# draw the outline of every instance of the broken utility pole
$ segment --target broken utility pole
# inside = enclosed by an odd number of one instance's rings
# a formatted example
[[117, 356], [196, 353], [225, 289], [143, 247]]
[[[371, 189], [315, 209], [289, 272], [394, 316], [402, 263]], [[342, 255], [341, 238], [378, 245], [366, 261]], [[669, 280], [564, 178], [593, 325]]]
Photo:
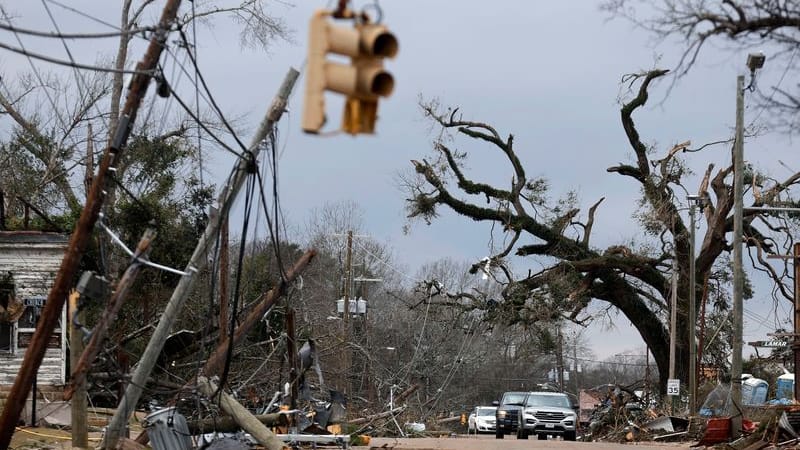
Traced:
[[[278, 285], [274, 287], [264, 294], [252, 311], [240, 322], [239, 326], [235, 329], [233, 337], [233, 346], [239, 345], [253, 327], [262, 320], [264, 316], [272, 307], [284, 294], [287, 288], [300, 274], [317, 254], [316, 250], [312, 249], [306, 251], [295, 263], [293, 267], [286, 273], [285, 278], [280, 281]], [[202, 375], [209, 376], [219, 375], [223, 367], [229, 344], [229, 340], [226, 335], [226, 339], [218, 345], [208, 358], [202, 370]]]
[[[224, 338], [207, 359], [199, 374], [208, 377], [221, 375], [229, 345], [229, 339], [233, 339], [232, 343], [234, 347], [238, 346], [254, 326], [262, 320], [267, 312], [282, 298], [288, 287], [310, 263], [317, 254], [316, 250], [310, 249], [305, 252], [286, 273], [284, 278], [280, 280], [278, 284], [262, 295], [260, 299], [256, 301], [256, 305], [240, 323], [231, 338], [221, 330], [221, 334]], [[185, 386], [179, 387], [169, 404], [173, 406], [182, 391], [191, 387], [188, 382]], [[147, 430], [143, 431], [135, 440], [143, 445], [148, 442]]]
[[150, 246], [157, 233], [153, 228], [147, 228], [138, 244], [133, 256], [132, 261], [117, 284], [116, 288], [99, 319], [92, 330], [91, 336], [76, 364], [71, 367], [72, 373], [70, 384], [66, 388], [63, 396], [64, 400], [70, 400], [78, 387], [84, 384], [89, 370], [95, 359], [101, 350], [109, 329], [114, 322], [128, 292], [144, 265], [150, 251]]
[[92, 186], [66, 251], [59, 271], [51, 289], [20, 368], [7, 398], [0, 422], [0, 448], [8, 448], [22, 409], [32, 386], [32, 382], [42, 361], [51, 336], [57, 325], [71, 285], [76, 275], [81, 257], [87, 245], [103, 204], [106, 187], [106, 176], [109, 171], [114, 169], [126, 144], [138, 111], [164, 48], [169, 29], [177, 14], [181, 0], [168, 0], [162, 12], [157, 29], [150, 42], [143, 58], [137, 65], [120, 119], [120, 124], [110, 144], [106, 149], [96, 177], [92, 181]]
[[226, 219], [234, 200], [247, 177], [251, 175], [251, 167], [255, 162], [260, 151], [262, 142], [280, 118], [285, 109], [289, 95], [299, 74], [295, 69], [290, 68], [280, 88], [250, 145], [248, 153], [239, 160], [218, 198], [218, 211], [209, 218], [209, 222], [195, 249], [185, 270], [167, 305], [149, 342], [137, 365], [130, 382], [107, 429], [102, 446], [107, 449], [114, 448], [139, 400], [143, 388], [153, 368], [171, 329], [186, 301], [194, 284], [197, 272], [205, 266], [210, 246], [218, 237], [222, 221]]
[[262, 446], [269, 450], [283, 450], [289, 448], [285, 444], [251, 413], [242, 405], [215, 385], [214, 382], [202, 376], [198, 378], [198, 387], [201, 392], [206, 395], [213, 401], [218, 401], [221, 408], [227, 413]]

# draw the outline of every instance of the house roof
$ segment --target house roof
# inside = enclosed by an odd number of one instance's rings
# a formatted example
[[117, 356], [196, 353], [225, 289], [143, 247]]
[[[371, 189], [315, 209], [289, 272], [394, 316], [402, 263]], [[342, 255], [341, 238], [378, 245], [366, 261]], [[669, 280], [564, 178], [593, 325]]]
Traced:
[[0, 244], [33, 244], [37, 243], [46, 244], [66, 244], [69, 240], [70, 235], [61, 233], [34, 231], [0, 231]]

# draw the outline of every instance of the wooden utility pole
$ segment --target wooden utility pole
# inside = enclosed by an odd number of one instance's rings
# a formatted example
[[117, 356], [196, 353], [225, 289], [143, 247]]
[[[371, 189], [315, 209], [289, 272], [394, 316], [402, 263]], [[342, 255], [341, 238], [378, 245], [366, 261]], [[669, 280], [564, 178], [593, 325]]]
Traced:
[[[293, 308], [287, 307], [285, 318], [285, 322], [287, 337], [287, 351], [289, 370], [290, 393], [289, 404], [290, 410], [295, 410], [297, 407], [299, 370], [298, 369], [298, 359], [295, 329], [295, 312]], [[289, 426], [296, 427], [297, 425], [295, 414], [292, 414], [292, 419]]]
[[649, 361], [649, 356], [650, 350], [649, 345], [646, 345], [645, 355], [646, 359], [645, 370], [645, 382], [644, 388], [645, 404], [649, 403], [651, 389], [650, 388], [651, 384], [650, 380], [651, 376]]
[[[278, 285], [263, 294], [261, 298], [256, 301], [256, 305], [235, 330], [232, 338], [225, 335], [225, 340], [219, 343], [216, 348], [207, 359], [205, 364], [199, 373], [208, 377], [219, 375], [222, 371], [229, 346], [229, 339], [233, 339], [233, 347], [238, 346], [253, 327], [262, 320], [264, 316], [280, 299], [285, 293], [289, 285], [294, 282], [311, 262], [317, 253], [313, 248], [305, 252], [286, 273], [284, 278], [279, 281]], [[177, 396], [186, 389], [192, 388], [190, 384], [178, 387], [178, 391], [168, 404], [173, 405], [177, 400]], [[145, 430], [135, 440], [142, 445], [148, 442], [147, 430]]]
[[[87, 403], [87, 396], [85, 383], [81, 383], [75, 386], [75, 393], [70, 403], [71, 413], [71, 439], [73, 448], [88, 448]], [[63, 327], [69, 329], [70, 357], [70, 366], [72, 371], [77, 366], [84, 348], [82, 336], [82, 331], [73, 322], [73, 316], [77, 315], [77, 319], [79, 323], [83, 323], [85, 314], [82, 312], [78, 313], [77, 306], [79, 295], [77, 292], [72, 292], [69, 298], [69, 327]]]
[[573, 373], [575, 388], [575, 394], [580, 400], [580, 386], [578, 376], [578, 369], [579, 365], [577, 355], [577, 340], [578, 336], [576, 332], [575, 338], [575, 342], [573, 344], [573, 363], [574, 361]]
[[[316, 250], [311, 249], [306, 251], [295, 263], [293, 267], [286, 273], [285, 279], [281, 280], [279, 284], [264, 294], [263, 298], [238, 326], [235, 330], [233, 337], [233, 345], [236, 346], [240, 344], [250, 330], [258, 323], [262, 320], [264, 316], [277, 302], [284, 294], [289, 285], [296, 279], [317, 254]], [[201, 372], [207, 376], [219, 375], [223, 367], [228, 347], [228, 340], [226, 335], [226, 340], [218, 345], [217, 347], [208, 358]]]
[[[677, 255], [677, 237], [674, 231], [674, 222], [673, 224], [673, 240], [672, 269], [670, 296], [670, 341], [669, 364], [669, 371], [668, 380], [676, 379], [676, 368], [677, 324], [677, 298], [679, 269]], [[670, 411], [674, 415], [676, 412], [676, 401], [677, 395], [669, 395]]]
[[557, 380], [560, 391], [564, 391], [564, 375], [563, 352], [563, 344], [561, 330], [561, 326], [559, 323], [557, 330], [556, 342], [557, 348], [557, 369], [558, 371]]
[[793, 248], [794, 280], [794, 305], [795, 309], [794, 320], [794, 336], [793, 343], [794, 365], [795, 380], [794, 385], [794, 396], [795, 400], [800, 399], [800, 383], [798, 383], [797, 375], [800, 368], [800, 243], [795, 243]]
[[220, 247], [219, 280], [219, 342], [221, 343], [225, 341], [228, 328], [228, 302], [229, 298], [228, 291], [229, 265], [229, 222], [226, 217], [221, 226], [220, 238], [221, 242]]
[[129, 291], [142, 269], [150, 251], [150, 246], [156, 235], [155, 229], [147, 228], [143, 234], [134, 253], [133, 261], [128, 267], [119, 281], [111, 297], [94, 327], [90, 338], [77, 362], [71, 369], [72, 374], [70, 383], [65, 390], [63, 396], [64, 400], [70, 400], [78, 387], [85, 384], [86, 377], [91, 365], [101, 350], [109, 329], [115, 320]]
[[689, 417], [693, 416], [697, 411], [697, 351], [696, 330], [697, 326], [696, 301], [696, 271], [695, 238], [696, 231], [695, 208], [700, 196], [689, 196], [690, 231], [689, 254], [689, 306], [688, 319], [689, 367], [688, 400]]
[[[85, 383], [80, 383], [75, 386], [75, 393], [70, 403], [71, 413], [71, 439], [73, 448], [88, 448], [87, 396]], [[69, 330], [70, 371], [72, 372], [78, 365], [84, 349], [82, 330], [74, 324], [73, 319], [77, 319], [78, 323], [84, 323], [85, 312], [78, 313], [78, 302], [80, 297], [77, 292], [70, 293], [68, 308], [68, 319], [69, 325], [64, 328]], [[88, 127], [86, 158], [84, 178], [85, 194], [88, 198], [91, 188], [94, 170], [93, 139], [92, 126], [89, 122]]]
[[287, 74], [280, 88], [250, 145], [248, 155], [238, 161], [218, 198], [218, 211], [210, 217], [208, 224], [196, 247], [184, 272], [170, 299], [146, 348], [139, 361], [117, 409], [108, 426], [102, 446], [107, 449], [114, 448], [128, 421], [140, 397], [144, 386], [153, 368], [167, 338], [195, 283], [197, 274], [206, 265], [209, 248], [217, 237], [222, 221], [226, 218], [241, 187], [247, 178], [252, 175], [250, 170], [260, 151], [262, 142], [280, 118], [286, 107], [289, 95], [299, 74], [293, 67]]
[[350, 303], [352, 276], [352, 251], [353, 233], [351, 229], [347, 235], [347, 245], [345, 265], [344, 296], [343, 307], [344, 307], [342, 324], [343, 328], [342, 333], [342, 340], [344, 347], [342, 352], [343, 372], [343, 378], [342, 389], [348, 397], [351, 395], [350, 384], [351, 356], [349, 343], [350, 339]]
[[49, 294], [23, 361], [7, 398], [0, 422], [0, 448], [8, 448], [26, 398], [30, 392], [31, 384], [43, 359], [48, 344], [61, 315], [69, 290], [79, 267], [79, 263], [87, 245], [103, 204], [107, 172], [115, 168], [135, 121], [138, 110], [144, 97], [165, 45], [169, 30], [178, 12], [181, 0], [168, 0], [162, 12], [157, 29], [152, 38], [143, 58], [136, 67], [137, 72], [132, 79], [117, 131], [106, 150], [97, 174], [93, 180], [90, 192], [71, 238], [60, 268]]
[[84, 181], [85, 193], [88, 198], [91, 189], [94, 171], [94, 159], [93, 140], [92, 123], [87, 124], [88, 129], [88, 133], [85, 166]]

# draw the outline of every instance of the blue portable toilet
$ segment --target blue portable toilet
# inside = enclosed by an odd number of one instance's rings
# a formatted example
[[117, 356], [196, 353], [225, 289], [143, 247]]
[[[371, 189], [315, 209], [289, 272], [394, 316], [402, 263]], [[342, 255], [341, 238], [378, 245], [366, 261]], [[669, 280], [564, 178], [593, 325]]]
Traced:
[[742, 405], [760, 405], [765, 404], [769, 385], [765, 380], [753, 377], [748, 378], [743, 380], [741, 389], [742, 395]]
[[778, 377], [776, 385], [776, 398], [780, 400], [781, 399], [794, 400], [794, 373], [788, 373], [782, 375]]

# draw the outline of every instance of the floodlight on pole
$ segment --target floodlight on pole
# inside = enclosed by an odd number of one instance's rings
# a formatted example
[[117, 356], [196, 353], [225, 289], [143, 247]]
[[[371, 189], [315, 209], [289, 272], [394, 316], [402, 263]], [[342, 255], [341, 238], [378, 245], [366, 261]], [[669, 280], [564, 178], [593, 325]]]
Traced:
[[752, 53], [748, 55], [747, 62], [747, 66], [751, 72], [755, 72], [758, 69], [762, 68], [764, 64], [766, 58], [762, 51], [756, 53]]

